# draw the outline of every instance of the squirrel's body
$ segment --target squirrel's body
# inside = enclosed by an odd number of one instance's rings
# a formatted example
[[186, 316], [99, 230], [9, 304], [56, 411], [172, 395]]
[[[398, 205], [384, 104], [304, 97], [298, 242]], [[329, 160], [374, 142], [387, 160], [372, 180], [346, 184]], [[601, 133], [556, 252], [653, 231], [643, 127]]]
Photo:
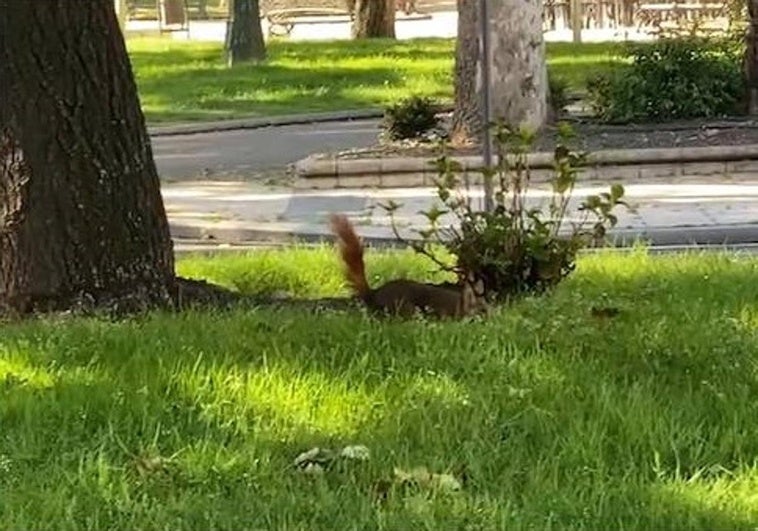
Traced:
[[402, 316], [410, 316], [419, 311], [428, 311], [439, 317], [462, 317], [476, 313], [484, 307], [483, 299], [476, 294], [472, 285], [466, 281], [461, 290], [451, 288], [429, 285], [405, 279], [392, 280], [375, 289], [371, 289], [367, 281], [363, 256], [363, 246], [350, 221], [343, 215], [332, 215], [331, 220], [332, 229], [337, 237], [342, 258], [345, 263], [347, 280], [355, 292], [368, 307], [373, 310], [386, 312]]

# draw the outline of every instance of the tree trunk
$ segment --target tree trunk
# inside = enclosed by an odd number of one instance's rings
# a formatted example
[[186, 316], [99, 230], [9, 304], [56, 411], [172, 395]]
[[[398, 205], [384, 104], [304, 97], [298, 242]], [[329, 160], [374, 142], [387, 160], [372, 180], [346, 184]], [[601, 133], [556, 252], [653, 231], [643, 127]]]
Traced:
[[204, 20], [208, 19], [207, 4], [207, 0], [198, 0], [198, 14], [200, 18]]
[[265, 60], [266, 52], [263, 34], [261, 26], [259, 6], [259, 0], [233, 0], [232, 20], [228, 26], [226, 43], [229, 66], [239, 63], [252, 60], [258, 61]]
[[159, 182], [125, 44], [117, 22], [113, 0], [102, 0], [73, 10], [69, 0], [24, 1], [0, 0], [0, 122], [0, 305], [14, 312], [64, 309], [85, 300], [95, 304], [117, 300], [152, 305], [172, 304], [176, 294], [172, 245]]
[[[526, 125], [533, 128], [538, 128], [545, 124], [548, 110], [547, 99], [547, 76], [542, 29], [542, 4], [540, 0], [499, 0], [490, 2], [491, 70], [492, 120], [502, 119], [513, 126]], [[455, 80], [455, 106], [453, 122], [453, 136], [457, 141], [479, 138], [483, 124], [481, 106], [482, 95], [479, 18], [479, 0], [458, 0], [458, 35], [456, 47]]]
[[745, 60], [744, 64], [746, 80], [747, 94], [747, 110], [750, 115], [758, 114], [758, 0], [747, 0], [748, 20], [748, 25], [746, 35], [746, 41]]
[[355, 16], [352, 26], [352, 35], [354, 39], [377, 38], [395, 38], [395, 0], [356, 0], [354, 10]]

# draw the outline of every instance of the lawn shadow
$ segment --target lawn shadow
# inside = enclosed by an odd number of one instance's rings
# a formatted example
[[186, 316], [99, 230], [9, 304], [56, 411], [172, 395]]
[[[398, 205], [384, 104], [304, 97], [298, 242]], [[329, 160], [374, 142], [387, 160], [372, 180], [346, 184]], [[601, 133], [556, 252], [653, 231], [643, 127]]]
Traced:
[[[148, 118], [164, 120], [181, 118], [220, 117], [279, 114], [298, 111], [321, 111], [339, 109], [354, 109], [387, 104], [388, 91], [396, 90], [399, 97], [422, 83], [425, 94], [438, 84], [434, 80], [439, 74], [440, 63], [448, 64], [450, 56], [445, 42], [417, 43], [387, 42], [355, 43], [336, 41], [320, 43], [272, 43], [269, 47], [269, 59], [265, 62], [226, 67], [220, 45], [169, 46], [168, 50], [137, 46], [130, 52], [142, 101]], [[439, 88], [428, 95], [435, 97], [449, 97], [448, 91]], [[408, 64], [424, 61], [423, 65], [414, 67], [413, 77], [409, 78]]]
[[[74, 454], [86, 433], [104, 434], [107, 422], [121, 421], [117, 431], [129, 448], [137, 448], [161, 427], [166, 430], [167, 454], [200, 440], [205, 457], [195, 464], [185, 492], [218, 492], [227, 487], [238, 504], [249, 482], [268, 485], [268, 497], [290, 499], [292, 520], [321, 526], [331, 518], [372, 521], [371, 485], [396, 467], [426, 466], [440, 473], [465, 463], [471, 478], [458, 502], [438, 503], [428, 509], [436, 521], [490, 525], [495, 521], [545, 526], [663, 528], [750, 528], [755, 512], [732, 494], [735, 485], [750, 483], [748, 462], [758, 453], [757, 383], [753, 370], [758, 343], [754, 319], [758, 319], [758, 294], [754, 266], [739, 263], [729, 268], [715, 258], [697, 267], [665, 262], [654, 270], [631, 261], [627, 269], [596, 267], [573, 278], [548, 297], [522, 300], [492, 317], [492, 322], [384, 322], [355, 314], [315, 313], [305, 310], [191, 313], [173, 317], [157, 315], [118, 323], [88, 322], [33, 324], [7, 330], [0, 344], [5, 349], [35, 347], [30, 364], [97, 370], [102, 380], [84, 393], [58, 390], [43, 409], [18, 412], [10, 433], [49, 433], [39, 450], [50, 452], [59, 440]], [[284, 470], [296, 454], [313, 446], [336, 446], [366, 443], [374, 457], [365, 474], [327, 475], [315, 508], [311, 490]], [[404, 494], [386, 502], [387, 518], [417, 522]], [[619, 308], [618, 316], [601, 320], [590, 312], [597, 305]], [[80, 428], [73, 421], [83, 410], [93, 423]], [[219, 473], [210, 471], [233, 454], [237, 460]], [[22, 440], [11, 440], [1, 454], [22, 447]], [[256, 502], [272, 524], [284, 522]], [[37, 394], [13, 401], [40, 400]]]
[[252, 65], [226, 70], [215, 67], [189, 69], [137, 80], [147, 116], [168, 119], [184, 115], [193, 116], [212, 115], [226, 118], [242, 115], [264, 115], [290, 112], [294, 109], [305, 109], [316, 112], [337, 108], [354, 109], [382, 104], [378, 96], [365, 88], [375, 86], [402, 86], [403, 80], [399, 73], [389, 68], [356, 69], [327, 67], [297, 68], [275, 65]]

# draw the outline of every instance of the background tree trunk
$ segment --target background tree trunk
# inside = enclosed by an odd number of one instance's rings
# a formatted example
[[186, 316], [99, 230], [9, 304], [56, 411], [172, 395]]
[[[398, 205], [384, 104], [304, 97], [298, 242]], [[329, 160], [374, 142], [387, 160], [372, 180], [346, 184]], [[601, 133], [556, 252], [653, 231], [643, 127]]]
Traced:
[[[547, 96], [548, 84], [542, 30], [542, 4], [540, 0], [497, 0], [490, 3], [492, 107], [493, 119], [503, 119], [508, 123], [515, 126], [523, 124], [536, 128], [543, 126], [548, 114]], [[455, 78], [455, 108], [453, 122], [453, 135], [456, 140], [477, 138], [482, 132], [481, 91], [481, 68], [479, 40], [479, 0], [458, 0], [458, 35], [456, 47]]]
[[356, 0], [354, 10], [355, 16], [352, 27], [352, 35], [354, 39], [373, 38], [395, 38], [395, 0]]
[[758, 0], [747, 0], [748, 22], [746, 37], [745, 64], [744, 62], [747, 90], [747, 110], [749, 114], [758, 114]]
[[241, 62], [253, 60], [260, 61], [265, 59], [266, 52], [260, 17], [259, 0], [233, 0], [232, 13], [232, 18], [227, 30], [227, 40], [226, 44], [228, 56], [228, 62], [230, 66]]
[[0, 0], [1, 23], [0, 30], [0, 161], [0, 303], [7, 309], [22, 312], [65, 308], [83, 299], [96, 303], [120, 298], [143, 304], [169, 304], [175, 297], [174, 263], [171, 240], [157, 174], [125, 44], [117, 22], [113, 1], [99, 1], [73, 10], [69, 0], [24, 1]]
[[116, 10], [119, 26], [122, 32], [125, 32], [128, 15], [128, 8], [126, 0], [115, 0], [114, 6]]

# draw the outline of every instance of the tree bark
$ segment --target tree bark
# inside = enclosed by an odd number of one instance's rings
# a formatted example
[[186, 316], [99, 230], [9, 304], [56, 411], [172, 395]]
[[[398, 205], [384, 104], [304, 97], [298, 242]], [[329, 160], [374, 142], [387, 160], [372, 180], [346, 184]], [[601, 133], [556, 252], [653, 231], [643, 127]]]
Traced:
[[64, 309], [83, 300], [96, 304], [117, 299], [152, 305], [172, 304], [176, 294], [172, 245], [159, 182], [124, 40], [118, 26], [113, 0], [102, 0], [72, 9], [70, 0], [23, 1], [0, 0], [0, 157], [0, 306], [15, 312]]
[[748, 24], [746, 34], [746, 44], [744, 66], [746, 79], [747, 95], [747, 113], [753, 115], [758, 113], [758, 0], [747, 0]]
[[[548, 114], [547, 94], [548, 88], [542, 27], [542, 4], [540, 0], [500, 0], [490, 2], [491, 70], [492, 120], [502, 119], [512, 126], [525, 125], [536, 129], [544, 125]], [[483, 129], [481, 105], [482, 95], [479, 18], [479, 0], [458, 0], [458, 35], [456, 47], [455, 78], [455, 107], [453, 121], [453, 138], [459, 141], [479, 138]]]
[[233, 0], [232, 20], [227, 30], [227, 45], [228, 62], [230, 66], [244, 61], [263, 61], [266, 56], [266, 51], [260, 18], [259, 0]]
[[354, 8], [355, 15], [352, 26], [352, 35], [354, 39], [379, 38], [395, 38], [395, 0], [356, 0]]

